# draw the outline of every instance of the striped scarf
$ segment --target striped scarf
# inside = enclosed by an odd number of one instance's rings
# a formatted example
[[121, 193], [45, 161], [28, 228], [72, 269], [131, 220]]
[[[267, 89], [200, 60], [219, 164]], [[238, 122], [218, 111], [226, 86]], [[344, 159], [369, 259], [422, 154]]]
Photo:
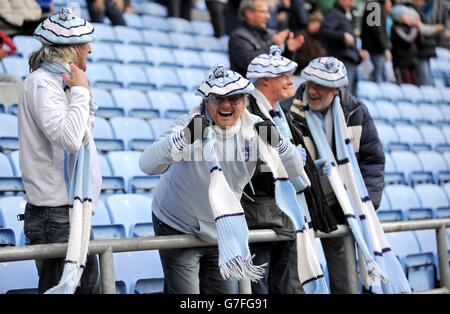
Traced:
[[[90, 159], [91, 151], [90, 153], [91, 121], [89, 119], [81, 147], [76, 153], [72, 154], [65, 153], [65, 176], [69, 199], [69, 214], [70, 228], [67, 253], [66, 252], [65, 263], [62, 276], [58, 285], [46, 291], [46, 294], [74, 294], [86, 265], [87, 255], [91, 229], [91, 219], [93, 207], [92, 200], [92, 191], [90, 173], [91, 164]], [[44, 63], [40, 66], [45, 70], [53, 74], [70, 74], [70, 71], [62, 65], [57, 63]], [[90, 103], [90, 111], [94, 113], [97, 108], [95, 103], [91, 98]]]
[[346, 124], [340, 101], [340, 97], [336, 96], [331, 107], [333, 119], [336, 145], [337, 162], [335, 159], [327, 140], [318, 117], [310, 110], [306, 110], [306, 120], [320, 156], [332, 164], [331, 174], [328, 178], [333, 190], [346, 217], [348, 224], [357, 244], [358, 248], [361, 282], [367, 286], [375, 285], [380, 279], [384, 293], [410, 293], [411, 290], [405, 275], [398, 260], [392, 251], [387, 241], [364, 182], [347, 130]]

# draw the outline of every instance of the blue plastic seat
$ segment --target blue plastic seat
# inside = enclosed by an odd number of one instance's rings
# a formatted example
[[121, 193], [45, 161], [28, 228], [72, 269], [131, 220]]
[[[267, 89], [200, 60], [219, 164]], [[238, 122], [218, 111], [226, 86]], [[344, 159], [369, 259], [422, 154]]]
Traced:
[[[21, 177], [22, 176], [20, 168], [19, 157], [19, 151], [17, 150], [18, 151], [14, 151], [9, 154], [9, 157], [11, 164], [13, 172], [13, 175], [17, 177]], [[3, 173], [5, 172], [1, 171], [2, 174], [5, 174]]]
[[174, 50], [173, 51], [173, 55], [177, 63], [184, 67], [185, 68], [194, 68], [207, 70], [210, 68], [204, 64], [201, 58], [199, 53], [195, 51], [183, 49], [176, 49]]
[[204, 51], [203, 50], [200, 54], [204, 64], [209, 68], [211, 68], [215, 65], [218, 64], [222, 64], [229, 68], [230, 65], [229, 58], [227, 54], [223, 53]]
[[424, 120], [429, 121], [433, 123], [436, 123], [445, 121], [445, 118], [442, 111], [441, 111], [440, 107], [433, 104], [419, 103], [418, 107], [423, 116]]
[[414, 291], [423, 291], [432, 289], [436, 287], [436, 279], [439, 278], [439, 270], [437, 266], [437, 251], [435, 231], [433, 230], [416, 230], [414, 233], [420, 246], [420, 253], [416, 255], [416, 259], [420, 259], [414, 267], [411, 267], [408, 275], [411, 286]]
[[148, 46], [144, 48], [144, 52], [146, 55], [147, 60], [152, 66], [159, 67], [163, 66], [170, 67], [181, 67], [181, 66], [175, 58], [173, 54], [171, 49], [163, 47], [155, 47], [151, 46], [151, 47]]
[[109, 214], [103, 201], [99, 200], [96, 208], [95, 215], [92, 216], [92, 230], [94, 239], [107, 238], [114, 238], [119, 237], [126, 238], [126, 231], [124, 225], [119, 223], [113, 224], [110, 219]]
[[100, 42], [104, 42], [115, 43], [120, 41], [117, 38], [117, 36], [113, 26], [103, 23], [92, 23], [94, 27], [96, 34], [96, 41]]
[[166, 32], [170, 32], [171, 30], [171, 26], [168, 22], [167, 19], [160, 16], [157, 16], [145, 15], [141, 17], [145, 28], [148, 29], [152, 29]]
[[177, 69], [176, 73], [179, 79], [179, 82], [185, 86], [186, 90], [191, 91], [195, 91], [201, 83], [206, 77], [206, 76], [203, 70], [199, 69]]
[[25, 79], [30, 73], [28, 62], [28, 60], [24, 58], [17, 56], [11, 56], [4, 58], [2, 61], [5, 72], [5, 73], [15, 75], [23, 79]]
[[389, 198], [390, 204], [392, 210], [402, 210], [404, 218], [408, 217], [410, 210], [416, 210], [418, 211], [422, 209], [421, 203], [419, 198], [417, 194], [414, 189], [410, 186], [406, 185], [392, 184], [394, 185], [387, 185], [384, 190], [385, 195]]
[[98, 151], [102, 151], [125, 150], [125, 145], [122, 140], [115, 138], [114, 133], [109, 122], [105, 119], [101, 117], [95, 117], [94, 127], [92, 130], [92, 134]]
[[140, 15], [133, 13], [123, 12], [122, 14], [126, 22], [127, 26], [138, 29], [142, 29], [144, 28], [144, 24]]
[[152, 143], [155, 137], [151, 129], [147, 123], [143, 119], [134, 117], [115, 117], [110, 120], [110, 123], [113, 129], [116, 138], [123, 140], [127, 149], [131, 149], [135, 146], [132, 145], [141, 145], [148, 144]]
[[387, 123], [378, 120], [374, 122], [377, 129], [378, 134], [384, 149], [385, 150], [389, 151], [390, 149], [390, 144], [398, 143], [400, 142], [399, 137], [394, 127], [391, 125]]
[[154, 133], [156, 138], [158, 138], [161, 134], [162, 133], [170, 130], [173, 125], [175, 120], [174, 119], [164, 118], [160, 118], [158, 119], [152, 119], [148, 121], [149, 126], [150, 126]]
[[190, 24], [192, 30], [194, 34], [199, 35], [211, 37], [215, 36], [214, 35], [214, 29], [212, 24], [211, 21], [201, 20], [191, 20]]
[[95, 116], [101, 117], [107, 119], [118, 116], [124, 116], [125, 114], [123, 109], [117, 107], [113, 99], [111, 93], [107, 89], [98, 87], [91, 87], [91, 93], [95, 101], [99, 107], [95, 113]]
[[187, 20], [179, 17], [168, 17], [167, 20], [171, 28], [171, 30], [172, 34], [177, 33], [179, 33], [194, 34], [194, 30], [192, 28], [190, 21]]
[[192, 109], [192, 108], [200, 105], [203, 99], [201, 96], [198, 96], [193, 93], [195, 92], [184, 92], [180, 94], [185, 104], [186, 109], [188, 110]]
[[176, 93], [165, 91], [150, 91], [146, 93], [150, 102], [151, 108], [159, 110], [160, 114], [160, 117], [165, 118], [174, 118], [179, 116], [188, 112], [180, 95]]
[[25, 58], [29, 58], [32, 53], [38, 50], [42, 47], [42, 43], [32, 36], [24, 35], [16, 35], [12, 39], [17, 48], [17, 52], [18, 52]]
[[375, 102], [375, 106], [376, 106], [379, 113], [379, 117], [380, 117], [387, 120], [388, 121], [392, 121], [397, 120], [402, 118], [400, 112], [397, 107], [396, 104], [390, 101], [382, 100], [376, 100]]
[[363, 102], [364, 104], [367, 108], [370, 114], [373, 119], [381, 119], [381, 116], [379, 112], [377, 107], [376, 106], [372, 101], [365, 99], [363, 99]]
[[418, 128], [421, 133], [424, 140], [424, 143], [430, 145], [433, 149], [437, 147], [438, 145], [447, 144], [447, 142], [444, 135], [439, 127], [431, 125], [420, 125]]
[[196, 35], [194, 37], [198, 45], [202, 50], [207, 51], [226, 53], [227, 53], [227, 47], [217, 38], [212, 36]]
[[420, 144], [424, 144], [424, 141], [421, 133], [418, 128], [414, 125], [411, 125], [403, 123], [396, 123], [395, 126], [396, 131], [399, 136], [399, 140], [404, 143], [406, 143], [410, 145]]
[[186, 90], [184, 86], [180, 83], [177, 75], [175, 70], [171, 68], [159, 67], [145, 67], [145, 71], [149, 80], [152, 84], [156, 85], [156, 89], [161, 90], [177, 92], [182, 92]]
[[438, 180], [440, 173], [448, 172], [450, 169], [445, 160], [442, 154], [435, 151], [420, 151], [416, 153], [422, 165], [423, 170], [432, 172], [436, 178], [435, 182], [439, 183]]
[[412, 123], [414, 123], [417, 121], [423, 121], [424, 117], [417, 104], [406, 102], [401, 101], [397, 103], [397, 106], [402, 118]]
[[378, 84], [381, 91], [381, 94], [382, 98], [395, 102], [398, 101], [405, 100], [403, 92], [399, 85], [389, 82], [382, 82]]
[[440, 87], [439, 89], [441, 93], [443, 101], [444, 101], [448, 104], [450, 104], [450, 87]]
[[385, 172], [395, 172], [397, 171], [395, 163], [392, 158], [391, 154], [389, 152], [385, 152], [385, 161], [386, 159], [385, 166]]
[[0, 199], [0, 226], [14, 230], [15, 237], [15, 241], [16, 245], [21, 246], [25, 244], [25, 239], [23, 235], [23, 221], [19, 221], [16, 215], [23, 214], [25, 210], [26, 202], [23, 198], [23, 196], [5, 196]]
[[202, 49], [200, 48], [195, 40], [194, 36], [186, 33], [174, 32], [172, 32], [168, 34], [170, 38], [171, 41], [177, 49], [184, 49], [197, 51], [201, 51]]
[[445, 122], [444, 125], [446, 125], [450, 124], [450, 106], [444, 103], [439, 105], [438, 105], [443, 114], [443, 118]]
[[437, 87], [427, 85], [423, 85], [419, 87], [423, 97], [423, 101], [429, 103], [438, 104], [444, 101], [442, 97], [442, 95]]
[[112, 66], [112, 71], [119, 82], [122, 84], [123, 88], [146, 90], [155, 88], [154, 84], [148, 80], [147, 76], [143, 68], [137, 65], [132, 65], [118, 64]]
[[413, 185], [417, 183], [434, 183], [433, 173], [428, 171], [424, 170], [421, 163], [415, 152], [409, 151], [405, 151], [399, 150], [397, 151], [392, 151], [391, 155], [395, 163], [397, 171], [403, 173], [406, 179], [409, 184]]
[[146, 44], [149, 45], [156, 47], [173, 48], [177, 47], [172, 43], [172, 41], [168, 33], [160, 30], [150, 29], [146, 29], [142, 31], [143, 36]]
[[374, 101], [381, 98], [382, 97], [382, 93], [379, 86], [376, 82], [364, 80], [359, 80], [357, 84], [357, 91], [358, 97]]
[[116, 34], [116, 38], [121, 42], [125, 44], [130, 44], [141, 45], [145, 43], [145, 42], [141, 33], [140, 30], [131, 27], [119, 25], [114, 26], [114, 28]]
[[123, 83], [117, 80], [114, 73], [108, 65], [104, 64], [89, 62], [86, 69], [85, 74], [89, 81], [91, 87], [97, 87], [109, 89], [118, 88], [122, 87]]
[[377, 211], [376, 212], [378, 217], [380, 221], [399, 221], [404, 220], [403, 211], [400, 209], [392, 209], [390, 203], [388, 196], [383, 191], [381, 202], [379, 207]]
[[1, 172], [0, 181], [0, 195], [12, 195], [21, 194], [24, 190], [23, 184], [21, 178], [21, 177], [16, 176], [14, 172], [14, 168], [8, 157], [2, 153], [0, 153], [0, 174]]
[[[127, 237], [131, 237], [147, 235], [152, 235], [154, 234], [152, 226], [152, 214], [151, 207], [152, 199], [144, 195], [136, 194], [117, 194], [109, 196], [106, 200], [106, 204], [111, 222], [117, 224], [123, 224], [127, 231]], [[139, 228], [140, 234], [134, 234], [134, 228], [139, 224], [138, 228], [145, 225], [148, 229]]]
[[449, 200], [445, 191], [441, 186], [434, 184], [421, 184], [415, 186], [414, 189], [418, 196], [421, 201], [423, 208], [428, 208], [432, 209], [435, 217], [432, 218], [438, 217], [438, 211], [440, 218], [449, 215], [450, 211], [450, 204]]
[[112, 49], [112, 44], [107, 42], [95, 42], [95, 41], [90, 44], [91, 46], [91, 52], [88, 56], [88, 60], [91, 62], [96, 63], [107, 63], [105, 64], [121, 63], [122, 61], [118, 58], [114, 49]]
[[163, 293], [164, 283], [164, 278], [146, 278], [144, 279], [138, 279], [134, 285], [134, 293], [139, 294], [155, 294]]
[[137, 117], [145, 119], [159, 117], [159, 111], [151, 109], [149, 101], [144, 92], [138, 90], [130, 89], [116, 89], [111, 92], [114, 99], [118, 107], [124, 108], [126, 115]]
[[[164, 5], [155, 2], [141, 1], [142, 2], [137, 5], [137, 8], [138, 12], [144, 14], [145, 17], [147, 15], [161, 17], [166, 17], [167, 15], [167, 9]], [[134, 1], [133, 4], [135, 4]]]
[[423, 96], [421, 91], [418, 86], [410, 84], [401, 84], [400, 87], [402, 90], [404, 95], [404, 99], [413, 103], [418, 103], [422, 101], [423, 101]]
[[113, 44], [113, 50], [114, 50], [118, 60], [125, 64], [129, 64], [148, 65], [147, 59], [142, 47], [137, 45], [129, 44]]
[[23, 260], [25, 261], [20, 261], [0, 263], [0, 294], [11, 293], [14, 291], [20, 290], [24, 291], [25, 289], [29, 291], [33, 290], [35, 294], [36, 293], [39, 277], [38, 277], [36, 265], [34, 260]]
[[17, 117], [11, 114], [4, 113], [0, 113], [0, 146], [5, 150], [18, 150], [19, 146], [18, 140]]

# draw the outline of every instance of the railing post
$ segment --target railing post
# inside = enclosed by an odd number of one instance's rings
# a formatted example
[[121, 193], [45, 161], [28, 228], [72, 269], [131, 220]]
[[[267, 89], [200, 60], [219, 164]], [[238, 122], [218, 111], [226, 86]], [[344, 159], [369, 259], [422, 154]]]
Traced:
[[450, 293], [450, 274], [448, 256], [446, 229], [445, 225], [440, 226], [442, 227], [436, 229], [437, 250], [440, 275], [440, 280], [441, 288], [447, 288]]
[[355, 242], [352, 234], [350, 232], [344, 235], [343, 234], [344, 248], [344, 255], [346, 268], [347, 278], [347, 283], [349, 288], [349, 292], [353, 294], [360, 294], [358, 274], [357, 272], [356, 257]]
[[104, 252], [100, 254], [100, 268], [102, 284], [102, 288], [103, 294], [116, 294], [115, 281], [114, 271], [113, 252], [111, 247], [109, 246]]

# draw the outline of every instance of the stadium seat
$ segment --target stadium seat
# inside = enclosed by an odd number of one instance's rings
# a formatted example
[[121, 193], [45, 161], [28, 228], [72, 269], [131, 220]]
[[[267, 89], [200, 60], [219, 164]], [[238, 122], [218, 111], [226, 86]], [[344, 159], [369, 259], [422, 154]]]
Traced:
[[96, 144], [97, 150], [101, 151], [124, 150], [125, 148], [125, 143], [121, 140], [115, 138], [113, 131], [109, 122], [105, 119], [101, 117], [95, 117], [94, 127], [92, 130], [92, 134]]
[[150, 82], [156, 86], [158, 90], [161, 90], [177, 92], [182, 92], [186, 90], [184, 86], [180, 83], [175, 70], [171, 68], [159, 67], [145, 67], [145, 71]]
[[377, 119], [381, 119], [381, 116], [376, 106], [372, 101], [365, 99], [363, 99], [363, 102], [367, 108], [371, 117], [375, 120]]
[[391, 154], [389, 152], [385, 152], [385, 172], [395, 172], [397, 171], [395, 163], [392, 158]]
[[159, 111], [152, 109], [148, 99], [145, 93], [141, 91], [132, 89], [116, 89], [111, 92], [117, 106], [123, 108], [126, 114], [126, 115], [140, 118], [144, 119], [148, 119], [152, 118], [159, 117]]
[[96, 41], [99, 42], [104, 42], [115, 43], [120, 41], [117, 38], [117, 36], [113, 26], [103, 23], [91, 23], [94, 27], [96, 35]]
[[405, 100], [402, 89], [401, 90], [400, 86], [394, 83], [388, 82], [382, 82], [378, 84], [381, 91], [381, 97], [394, 102], [402, 100]]
[[119, 223], [113, 224], [110, 219], [109, 214], [103, 201], [99, 199], [96, 209], [95, 213], [92, 217], [92, 231], [94, 239], [107, 238], [114, 238], [119, 237], [126, 238], [126, 231], [124, 225]]
[[421, 133], [424, 140], [424, 143], [430, 145], [433, 149], [437, 147], [439, 145], [447, 144], [447, 142], [444, 135], [439, 127], [431, 125], [419, 125], [418, 128]]
[[34, 260], [25, 260], [21, 261], [8, 262], [0, 263], [0, 294], [11, 293], [14, 291], [18, 292], [18, 290], [24, 291], [28, 291], [28, 293], [37, 293], [38, 281], [38, 277], [36, 265]]
[[414, 125], [410, 125], [405, 123], [396, 123], [395, 126], [396, 131], [399, 136], [399, 140], [412, 146], [413, 145], [419, 144], [424, 144], [424, 141], [421, 133], [418, 128]]
[[175, 59], [171, 49], [164, 47], [158, 47], [148, 46], [144, 48], [144, 52], [146, 55], [148, 61], [152, 66], [159, 67], [165, 66], [166, 67], [181, 67], [181, 64], [178, 63], [176, 59]]
[[176, 93], [165, 91], [150, 91], [146, 93], [150, 102], [151, 108], [159, 111], [160, 115], [159, 116], [163, 118], [175, 118], [179, 116], [188, 112], [180, 95]]
[[385, 151], [390, 151], [390, 148], [391, 144], [395, 144], [400, 142], [400, 140], [396, 130], [393, 126], [383, 121], [377, 120], [376, 119], [375, 124], [375, 125], [377, 129], [378, 135]]
[[[22, 176], [21, 173], [19, 159], [19, 151], [17, 150], [18, 151], [14, 151], [9, 154], [9, 157], [11, 164], [13, 172], [13, 175], [17, 177], [21, 177]], [[3, 175], [3, 172], [2, 173]]]
[[116, 38], [121, 42], [125, 44], [129, 44], [140, 45], [144, 44], [145, 42], [140, 30], [131, 27], [119, 25], [115, 25], [117, 26], [114, 26], [114, 31], [116, 34]]
[[168, 34], [169, 37], [171, 41], [177, 49], [184, 49], [196, 51], [201, 51], [202, 49], [200, 48], [195, 40], [194, 36], [186, 33], [173, 32]]
[[188, 110], [192, 109], [192, 108], [200, 105], [203, 99], [201, 96], [197, 96], [194, 92], [184, 92], [180, 94], [185, 104], [186, 109]]
[[138, 279], [134, 285], [134, 293], [139, 294], [148, 294], [163, 293], [164, 282], [164, 278], [148, 278], [144, 279]]
[[170, 30], [172, 34], [179, 33], [194, 34], [190, 21], [187, 20], [179, 17], [168, 17], [167, 20], [171, 28]]
[[401, 84], [400, 87], [402, 90], [404, 97], [405, 100], [414, 103], [418, 103], [422, 101], [423, 101], [423, 96], [421, 91], [418, 86], [410, 84]]
[[384, 193], [389, 199], [392, 210], [402, 210], [404, 218], [409, 217], [409, 213], [411, 210], [415, 211], [419, 211], [422, 209], [420, 199], [415, 191], [412, 187], [407, 185], [402, 185], [395, 184], [391, 185], [387, 185], [384, 189]]
[[164, 132], [169, 131], [173, 124], [174, 124], [174, 120], [172, 119], [165, 118], [161, 118], [159, 119], [152, 119], [148, 121], [149, 126], [150, 126], [153, 131], [156, 138], [157, 138]]
[[116, 53], [114, 49], [112, 48], [113, 44], [106, 42], [97, 42], [93, 41], [95, 42], [90, 43], [91, 47], [91, 52], [88, 56], [88, 61], [95, 63], [104, 63], [108, 65], [108, 64], [119, 63], [123, 62], [118, 58]]
[[434, 218], [438, 216], [441, 217], [450, 217], [450, 204], [449, 200], [445, 191], [441, 186], [433, 184], [422, 184], [414, 186], [414, 188], [420, 200], [421, 200], [422, 208], [431, 208], [434, 214]]
[[409, 271], [409, 278], [413, 291], [423, 291], [432, 289], [436, 287], [436, 281], [438, 277], [437, 251], [435, 231], [433, 230], [416, 230], [414, 233], [420, 246], [420, 253], [415, 257], [421, 259], [421, 262], [413, 267], [414, 272]]
[[357, 93], [358, 97], [369, 100], [374, 101], [381, 98], [383, 94], [380, 89], [379, 85], [376, 82], [364, 80], [359, 80], [357, 84]]
[[443, 101], [444, 101], [448, 104], [450, 104], [450, 87], [440, 87], [439, 89], [441, 93]]
[[150, 45], [154, 47], [170, 48], [174, 48], [177, 47], [173, 44], [171, 39], [167, 33], [163, 31], [150, 29], [146, 29], [142, 31], [142, 32], [144, 39], [147, 45]]
[[[109, 196], [106, 200], [106, 204], [111, 222], [115, 224], [123, 224], [127, 232], [127, 237], [131, 237], [147, 235], [153, 235], [151, 203], [152, 203], [152, 199], [144, 195], [134, 194], [117, 194]], [[140, 234], [136, 234], [134, 229], [137, 225]], [[142, 228], [146, 225], [146, 229]]]
[[392, 151], [391, 155], [395, 163], [397, 171], [403, 173], [408, 183], [412, 185], [419, 183], [434, 183], [433, 173], [429, 171], [424, 170], [420, 161], [415, 153], [410, 151], [405, 151], [399, 150], [397, 151]]
[[15, 234], [13, 230], [9, 228], [6, 228], [0, 227], [0, 248], [5, 247], [11, 246], [15, 246], [16, 244]]
[[429, 103], [438, 104], [444, 101], [440, 92], [439, 89], [433, 86], [425, 85], [421, 85], [423, 86], [419, 86], [419, 88], [421, 92], [423, 97], [423, 101]]
[[106, 199], [109, 195], [119, 193], [126, 193], [125, 178], [121, 176], [114, 176], [109, 162], [106, 154], [98, 154], [101, 169], [102, 177], [102, 186], [100, 198], [102, 200]]
[[[145, 18], [147, 16], [153, 16], [162, 18], [167, 16], [167, 8], [163, 5], [159, 3], [146, 1], [141, 2], [137, 7], [139, 13], [140, 13], [144, 14]], [[135, 1], [133, 1], [133, 6], [135, 3]]]
[[25, 210], [26, 202], [23, 198], [23, 196], [5, 196], [0, 199], [0, 226], [4, 228], [8, 228], [13, 230], [15, 235], [15, 242], [17, 246], [23, 246], [25, 243], [25, 239], [23, 235], [23, 221], [19, 221], [16, 215], [23, 214]]
[[154, 89], [156, 85], [149, 81], [143, 68], [137, 65], [131, 65], [119, 64], [112, 66], [112, 70], [114, 74], [118, 81], [122, 84], [123, 88], [137, 89], [142, 90]]
[[374, 104], [376, 106], [379, 113], [379, 117], [384, 119], [388, 121], [392, 121], [401, 119], [402, 117], [395, 103], [391, 102], [392, 101], [380, 100], [376, 100]]
[[23, 193], [24, 189], [21, 177], [15, 176], [14, 168], [8, 157], [4, 154], [0, 152], [0, 174], [1, 172], [0, 181], [0, 196], [5, 196], [21, 194]]
[[110, 120], [110, 123], [113, 129], [115, 136], [123, 141], [127, 149], [133, 149], [131, 148], [136, 147], [132, 145], [144, 145], [144, 143], [149, 144], [153, 141], [155, 137], [151, 129], [147, 123], [143, 119], [132, 117], [115, 117]]
[[95, 116], [98, 116], [107, 119], [117, 116], [124, 116], [125, 114], [123, 108], [117, 108], [115, 104], [111, 94], [107, 89], [98, 87], [91, 87], [91, 93], [95, 101], [99, 107], [95, 113]]
[[379, 207], [376, 212], [378, 217], [380, 221], [399, 221], [404, 220], [403, 211], [400, 209], [392, 209], [390, 203], [388, 196], [383, 191], [381, 202]]
[[0, 147], [4, 150], [18, 150], [19, 146], [18, 140], [17, 117], [13, 115], [4, 113], [0, 113]]
[[5, 73], [15, 75], [23, 79], [25, 79], [30, 73], [30, 71], [27, 59], [17, 56], [8, 56], [2, 60], [3, 66], [5, 70]]
[[122, 63], [127, 64], [135, 64], [144, 66], [149, 64], [149, 63], [143, 50], [143, 47], [137, 45], [131, 44], [115, 44], [112, 46], [118, 60]]
[[230, 66], [229, 59], [228, 55], [224, 53], [213, 52], [205, 51], [201, 51], [200, 54], [204, 64], [210, 69], [211, 68], [215, 65], [218, 64], [222, 64], [228, 67]]
[[216, 52], [227, 53], [227, 47], [217, 38], [212, 36], [196, 35], [194, 37], [198, 45], [202, 50]]
[[445, 118], [439, 106], [433, 104], [419, 103], [418, 107], [419, 107], [420, 112], [422, 113], [423, 119], [432, 123], [437, 123], [446, 121], [445, 120]]
[[214, 35], [214, 29], [212, 24], [211, 21], [201, 20], [191, 20], [190, 25], [191, 23], [191, 27], [193, 34], [211, 37], [215, 36]]
[[185, 68], [192, 68], [208, 70], [210, 68], [204, 64], [201, 58], [199, 53], [195, 51], [183, 49], [174, 49], [173, 51], [173, 55], [177, 63], [181, 65]]
[[123, 12], [122, 14], [126, 22], [127, 26], [140, 30], [144, 28], [144, 24], [140, 15], [133, 13]]
[[12, 39], [17, 48], [17, 52], [18, 52], [25, 58], [29, 58], [33, 52], [34, 52], [38, 50], [42, 47], [42, 43], [32, 36], [26, 35], [17, 35], [12, 38]]
[[436, 183], [440, 183], [439, 181], [440, 175], [443, 175], [450, 170], [442, 154], [435, 151], [420, 151], [416, 153], [422, 165], [423, 170], [432, 172], [434, 174]]
[[399, 101], [397, 104], [398, 109], [400, 112], [402, 118], [412, 123], [414, 123], [417, 121], [424, 121], [424, 117], [417, 104], [415, 104], [407, 102]]
[[117, 80], [114, 74], [108, 65], [104, 64], [89, 62], [86, 69], [85, 74], [89, 81], [91, 87], [97, 87], [109, 89], [118, 88], [123, 87], [123, 83]]
[[142, 15], [142, 20], [145, 28], [148, 29], [152, 29], [161, 31], [166, 32], [170, 32], [171, 30], [171, 25], [168, 23], [167, 19], [159, 16], [144, 15], [143, 17]]
[[196, 90], [206, 77], [206, 76], [203, 70], [197, 69], [180, 69], [176, 71], [179, 81], [188, 91], [192, 92]]

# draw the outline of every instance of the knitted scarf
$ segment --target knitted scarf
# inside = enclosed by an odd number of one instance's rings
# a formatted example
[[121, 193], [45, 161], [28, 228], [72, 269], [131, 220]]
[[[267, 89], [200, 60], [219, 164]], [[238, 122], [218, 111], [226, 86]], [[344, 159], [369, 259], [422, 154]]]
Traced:
[[[296, 192], [296, 202], [298, 206], [291, 206], [289, 205], [281, 207], [279, 200], [284, 198], [276, 195], [277, 203], [278, 207], [290, 218], [294, 225], [296, 230], [296, 235], [298, 274], [299, 279], [305, 292], [309, 294], [325, 294], [329, 292], [317, 255], [315, 248], [315, 238], [307, 203], [304, 193], [305, 189], [310, 188], [310, 180], [302, 167], [302, 174], [298, 177], [289, 179]], [[274, 108], [262, 97], [257, 92], [253, 95], [258, 99], [257, 104], [263, 114], [274, 122], [278, 128], [283, 138], [293, 140], [292, 135], [283, 111], [278, 103]], [[291, 213], [292, 209], [299, 210]]]
[[347, 219], [348, 224], [357, 244], [358, 248], [360, 271], [360, 277], [363, 284], [369, 286], [376, 284], [380, 279], [384, 293], [407, 293], [412, 292], [398, 260], [389, 246], [370, 198], [366, 187], [348, 134], [345, 120], [340, 103], [340, 97], [336, 96], [331, 107], [333, 119], [336, 146], [337, 162], [336, 161], [327, 140], [318, 117], [310, 109], [305, 112], [307, 123], [320, 155], [332, 164], [331, 174], [328, 178], [332, 188]]
[[[62, 276], [58, 285], [46, 291], [46, 294], [74, 294], [79, 282], [86, 264], [91, 227], [92, 205], [92, 196], [90, 174], [90, 147], [89, 143], [91, 135], [91, 121], [89, 119], [81, 147], [76, 153], [72, 154], [65, 153], [65, 168], [66, 186], [68, 190], [69, 202], [69, 213], [70, 229], [67, 252]], [[57, 63], [44, 63], [40, 66], [45, 70], [54, 74], [70, 73], [70, 71], [62, 65]], [[95, 103], [91, 98], [90, 103], [90, 111], [94, 113], [97, 108]]]

